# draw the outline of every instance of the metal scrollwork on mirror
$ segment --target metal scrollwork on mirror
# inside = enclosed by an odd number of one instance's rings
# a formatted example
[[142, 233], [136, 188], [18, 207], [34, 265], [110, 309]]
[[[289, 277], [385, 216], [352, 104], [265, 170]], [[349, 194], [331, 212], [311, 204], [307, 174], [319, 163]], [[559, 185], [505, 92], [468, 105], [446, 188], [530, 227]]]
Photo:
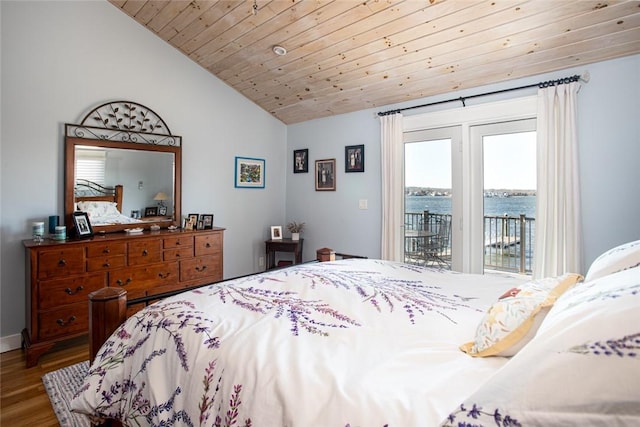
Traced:
[[162, 227], [179, 226], [181, 217], [181, 137], [172, 134], [164, 121], [148, 107], [131, 101], [116, 101], [103, 104], [90, 111], [79, 124], [65, 124], [65, 217], [67, 226], [73, 225], [72, 214], [78, 210], [87, 212], [95, 233], [120, 231], [135, 228], [149, 229], [153, 224]]

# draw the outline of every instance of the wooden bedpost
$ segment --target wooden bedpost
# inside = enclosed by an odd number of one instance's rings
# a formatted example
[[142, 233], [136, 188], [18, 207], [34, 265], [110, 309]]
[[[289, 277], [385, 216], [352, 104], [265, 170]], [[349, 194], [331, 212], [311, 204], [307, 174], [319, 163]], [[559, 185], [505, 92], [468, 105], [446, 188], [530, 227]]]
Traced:
[[123, 185], [116, 185], [115, 188], [115, 201], [117, 205], [117, 208], [120, 213], [122, 213], [122, 209], [123, 191]]
[[102, 345], [116, 329], [121, 324], [126, 320], [126, 290], [120, 288], [106, 287], [89, 294], [89, 301], [90, 361], [92, 362]]
[[317, 250], [317, 260], [320, 262], [335, 261], [335, 251], [329, 248], [322, 248]]

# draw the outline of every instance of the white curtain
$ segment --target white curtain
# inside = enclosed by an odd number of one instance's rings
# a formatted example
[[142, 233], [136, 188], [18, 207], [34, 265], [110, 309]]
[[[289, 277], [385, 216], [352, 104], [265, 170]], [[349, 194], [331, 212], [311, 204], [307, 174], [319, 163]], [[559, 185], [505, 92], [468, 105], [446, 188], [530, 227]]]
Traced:
[[393, 171], [401, 170], [403, 162], [403, 145], [402, 114], [396, 113], [380, 117], [381, 125], [382, 192], [382, 227], [381, 258], [386, 260], [403, 261], [403, 240], [404, 230], [403, 209], [398, 209], [403, 203], [403, 190], [402, 175]]
[[576, 127], [577, 115], [577, 93], [580, 87], [578, 82], [538, 89], [537, 136], [537, 198], [533, 278], [539, 278], [555, 276], [567, 272], [582, 272], [582, 245], [580, 196], [577, 131]]

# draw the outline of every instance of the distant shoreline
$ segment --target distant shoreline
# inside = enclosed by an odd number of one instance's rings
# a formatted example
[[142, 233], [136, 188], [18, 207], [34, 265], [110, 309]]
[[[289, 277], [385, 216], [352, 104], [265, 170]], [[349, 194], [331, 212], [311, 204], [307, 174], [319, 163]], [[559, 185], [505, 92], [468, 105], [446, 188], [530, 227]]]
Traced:
[[[421, 196], [444, 197], [451, 197], [451, 188], [419, 187], [411, 187], [405, 187], [405, 196]], [[506, 197], [529, 196], [536, 196], [536, 190], [518, 189], [484, 189], [484, 197]]]

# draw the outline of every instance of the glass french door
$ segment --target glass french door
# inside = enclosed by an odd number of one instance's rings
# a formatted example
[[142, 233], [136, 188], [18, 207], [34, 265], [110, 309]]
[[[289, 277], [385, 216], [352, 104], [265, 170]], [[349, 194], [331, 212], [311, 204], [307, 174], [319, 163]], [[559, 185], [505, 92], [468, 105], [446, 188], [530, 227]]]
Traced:
[[471, 218], [474, 228], [482, 231], [482, 235], [476, 235], [476, 241], [481, 239], [473, 258], [476, 264], [482, 263], [483, 269], [528, 273], [532, 272], [533, 252], [535, 233], [536, 185], [536, 119], [528, 119], [473, 126], [470, 129], [473, 162], [480, 163], [481, 176], [476, 177], [472, 190], [473, 208], [474, 212]]
[[[491, 242], [489, 234], [495, 232], [496, 224], [485, 224], [485, 216], [502, 217], [498, 227], [504, 237], [513, 236], [502, 243], [511, 247], [514, 235], [523, 241], [520, 233], [531, 233], [524, 245], [526, 251], [533, 238], [535, 223], [530, 210], [504, 210], [504, 203], [491, 207], [492, 203], [524, 201], [515, 190], [526, 191], [530, 208], [535, 192], [530, 181], [521, 185], [518, 180], [535, 169], [536, 158], [534, 147], [536, 124], [537, 96], [529, 96], [403, 117], [404, 167], [396, 172], [395, 179], [403, 178], [404, 204], [396, 207], [403, 210], [405, 224], [402, 237], [405, 241], [405, 258], [418, 246], [411, 234], [421, 234], [416, 229], [429, 227], [429, 220], [425, 220], [425, 211], [429, 217], [439, 214], [450, 218], [449, 252], [445, 257], [453, 271], [482, 274], [486, 268], [497, 269], [495, 260], [489, 259], [485, 266], [487, 246]], [[525, 268], [501, 268], [513, 271], [529, 270], [528, 264], [533, 255], [519, 253], [512, 258], [525, 258]], [[494, 183], [492, 175], [498, 171], [505, 180]], [[498, 197], [491, 201], [485, 194]], [[504, 213], [508, 213], [509, 221], [504, 221]], [[500, 186], [510, 191], [498, 192]], [[524, 138], [528, 143], [519, 143]]]
[[405, 132], [404, 139], [404, 260], [408, 263], [451, 269], [454, 261], [453, 226], [455, 200], [455, 185], [454, 164], [457, 159], [456, 153], [460, 143], [460, 127], [452, 127], [411, 132]]

